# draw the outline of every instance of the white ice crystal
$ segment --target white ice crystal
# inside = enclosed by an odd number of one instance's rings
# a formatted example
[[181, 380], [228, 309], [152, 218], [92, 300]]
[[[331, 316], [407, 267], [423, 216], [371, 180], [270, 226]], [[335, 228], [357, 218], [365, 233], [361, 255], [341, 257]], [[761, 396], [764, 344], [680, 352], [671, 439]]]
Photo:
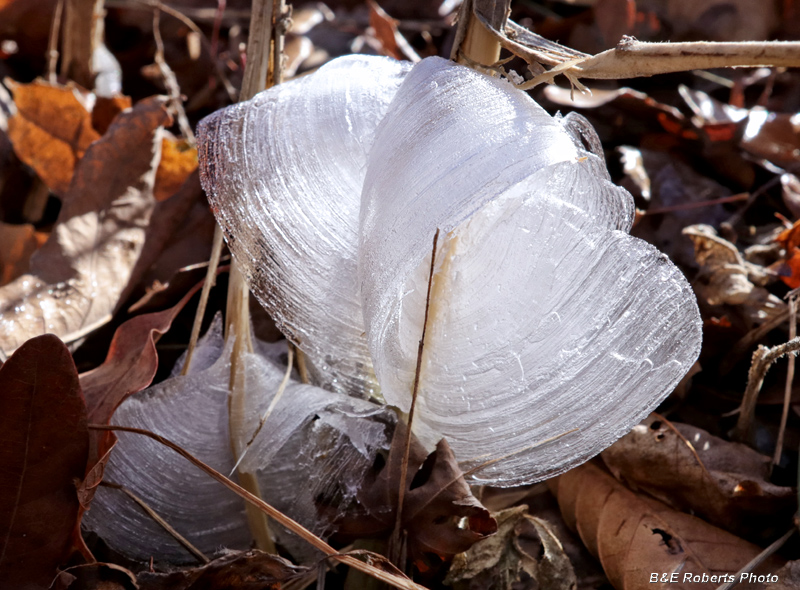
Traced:
[[[263, 499], [318, 534], [325, 535], [354, 497], [378, 450], [388, 447], [387, 427], [395, 420], [393, 412], [372, 403], [291, 381], [240, 466], [248, 472], [257, 473]], [[212, 556], [221, 548], [246, 549], [252, 544], [241, 499], [190, 463], [156, 441], [134, 434], [122, 432], [106, 467], [103, 479], [131, 490], [201, 551]], [[228, 399], [231, 342], [223, 351], [220, 321], [199, 344], [189, 375], [175, 376], [128, 399], [117, 409], [111, 423], [147, 429], [169, 438], [218, 471], [228, 475], [235, 464], [229, 436]], [[153, 555], [158, 563], [192, 563], [196, 559], [133, 501], [118, 490], [100, 486], [82, 525], [100, 535], [110, 547], [134, 559], [146, 561]], [[246, 355], [245, 387], [251, 392], [244, 432], [254, 433], [286, 370], [267, 356], [261, 345], [256, 353]], [[282, 544], [301, 558], [308, 545], [272, 524]]]
[[418, 342], [421, 336], [433, 234], [441, 228], [414, 431], [428, 447], [445, 436], [465, 468], [501, 459], [471, 476], [482, 483], [509, 485], [537, 481], [583, 462], [619, 438], [665, 398], [699, 355], [701, 333], [696, 300], [680, 271], [653, 247], [628, 235], [634, 211], [630, 194], [610, 183], [593, 130], [577, 131], [578, 118], [554, 119], [511, 84], [438, 58], [429, 58], [412, 67], [381, 58], [349, 57], [337, 59], [306, 78], [280, 86], [204, 120], [199, 131], [202, 179], [238, 263], [242, 265], [258, 298], [313, 362], [318, 384], [357, 395], [367, 392], [375, 375], [386, 402], [409, 409]]

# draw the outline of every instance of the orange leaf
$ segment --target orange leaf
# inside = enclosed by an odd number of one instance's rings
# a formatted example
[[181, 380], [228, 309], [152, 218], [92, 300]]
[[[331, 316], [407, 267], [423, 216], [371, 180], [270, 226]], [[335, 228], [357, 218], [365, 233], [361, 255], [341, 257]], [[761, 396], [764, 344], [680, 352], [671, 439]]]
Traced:
[[13, 225], [0, 222], [0, 286], [5, 285], [17, 277], [28, 272], [30, 256], [47, 240], [48, 234], [35, 231], [34, 227], [29, 224]]
[[198, 166], [197, 149], [192, 147], [185, 141], [166, 136], [162, 140], [162, 155], [156, 175], [154, 194], [156, 200], [161, 201], [165, 200], [177, 192], [189, 176]]
[[101, 137], [92, 126], [91, 115], [78, 98], [76, 88], [52, 85], [41, 80], [28, 84], [10, 84], [18, 111], [8, 122], [8, 135], [20, 160], [32, 167], [53, 192], [62, 195], [67, 192], [77, 163], [91, 143]]
[[791, 227], [781, 232], [775, 240], [778, 243], [788, 252], [800, 246], [800, 219]]
[[124, 110], [132, 107], [132, 101], [130, 97], [122, 95], [117, 95], [112, 97], [97, 97], [96, 101], [91, 114], [92, 124], [94, 128], [100, 135], [104, 135], [107, 130], [116, 116]]
[[785, 266], [789, 272], [788, 276], [781, 274], [780, 278], [786, 285], [792, 289], [800, 287], [800, 248], [794, 248], [790, 257], [785, 262]]

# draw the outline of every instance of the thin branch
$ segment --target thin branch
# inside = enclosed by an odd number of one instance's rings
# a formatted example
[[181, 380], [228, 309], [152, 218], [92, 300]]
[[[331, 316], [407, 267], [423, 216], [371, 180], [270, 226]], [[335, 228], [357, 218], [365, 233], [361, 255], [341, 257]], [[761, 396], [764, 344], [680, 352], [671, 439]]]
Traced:
[[[770, 474], [774, 466], [780, 463], [783, 450], [785, 432], [788, 419], [788, 415], [791, 402], [792, 387], [795, 370], [795, 355], [790, 355], [788, 359], [788, 363], [784, 395], [784, 401], [780, 425], [773, 458], [770, 467]], [[787, 295], [789, 302], [789, 334], [790, 340], [796, 338], [797, 334], [797, 291], [793, 290]]]
[[[543, 83], [551, 83], [558, 74], [566, 76], [574, 88], [585, 89], [578, 79], [622, 79], [652, 76], [658, 74], [725, 67], [800, 67], [800, 42], [745, 42], [725, 43], [703, 42], [679, 43], [646, 43], [625, 35], [616, 47], [593, 56], [579, 52], [545, 39], [509, 20], [500, 26], [495, 12], [497, 0], [468, 0], [459, 16], [461, 20], [470, 12], [483, 27], [482, 31], [491, 35], [505, 49], [525, 60], [536, 75], [530, 80], [517, 87], [527, 90]], [[460, 40], [457, 34], [455, 52]], [[552, 67], [546, 71], [544, 65]]]
[[800, 67], [800, 42], [743, 42], [721, 43], [710, 42], [658, 43], [639, 42], [631, 37], [623, 37], [617, 47], [593, 56], [566, 61], [522, 84], [519, 88], [528, 89], [546, 82], [551, 82], [558, 74], [564, 74], [573, 84], [578, 79], [620, 79], [642, 77], [684, 71], [730, 67]]
[[124, 493], [137, 504], [158, 524], [163, 528], [191, 553], [203, 563], [209, 563], [210, 559], [206, 556], [187, 539], [183, 536], [175, 529], [162, 517], [154, 510], [141, 498], [133, 492], [124, 486], [112, 482], [102, 481], [100, 485], [121, 491]]
[[747, 387], [743, 397], [738, 421], [733, 433], [733, 437], [741, 441], [747, 438], [754, 415], [757, 399], [765, 376], [772, 363], [786, 354], [795, 353], [800, 350], [800, 338], [795, 338], [785, 343], [771, 348], [760, 346], [754, 353], [748, 377]]
[[175, 75], [167, 63], [164, 56], [164, 46], [160, 31], [160, 17], [161, 11], [156, 7], [153, 12], [153, 33], [156, 46], [156, 50], [154, 61], [158, 66], [168, 93], [172, 108], [176, 114], [178, 124], [184, 137], [192, 147], [196, 146], [195, 137], [190, 125], [183, 105], [182, 94]]
[[433, 240], [431, 259], [425, 304], [425, 310], [421, 336], [419, 341], [412, 395], [404, 444], [404, 451], [401, 468], [395, 526], [392, 536], [393, 546], [397, 547], [400, 538], [403, 515], [403, 508], [412, 436], [412, 428], [419, 387], [425, 339], [428, 325], [431, 293], [434, 275], [438, 240], [440, 231], [437, 227]]
[[245, 500], [250, 505], [254, 506], [294, 533], [314, 547], [327, 555], [349, 566], [364, 572], [401, 590], [429, 590], [424, 587], [398, 575], [388, 573], [348, 555], [341, 555], [335, 549], [301, 525], [281, 512], [249, 492], [206, 464], [178, 445], [159, 435], [143, 429], [120, 426], [96, 424], [89, 424], [88, 428], [92, 430], [128, 432], [146, 436], [173, 450], [230, 490]]

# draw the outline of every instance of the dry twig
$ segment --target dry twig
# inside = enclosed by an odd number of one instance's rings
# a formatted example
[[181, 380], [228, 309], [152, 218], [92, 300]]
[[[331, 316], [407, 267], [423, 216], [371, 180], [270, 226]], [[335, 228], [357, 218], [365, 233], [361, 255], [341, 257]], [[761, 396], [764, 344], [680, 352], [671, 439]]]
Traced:
[[746, 439], [750, 429], [758, 396], [765, 376], [772, 363], [786, 354], [800, 352], [800, 338], [795, 338], [783, 344], [770, 348], [761, 345], [754, 353], [751, 366], [749, 371], [747, 387], [743, 397], [738, 421], [733, 433], [733, 437], [741, 441]]

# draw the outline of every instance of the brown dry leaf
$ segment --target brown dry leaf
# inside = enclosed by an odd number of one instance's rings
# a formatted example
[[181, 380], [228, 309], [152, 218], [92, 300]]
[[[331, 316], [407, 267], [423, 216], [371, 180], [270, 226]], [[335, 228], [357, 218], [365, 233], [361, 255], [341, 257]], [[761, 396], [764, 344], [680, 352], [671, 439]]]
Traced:
[[0, 349], [10, 353], [32, 336], [47, 332], [55, 333], [65, 341], [73, 342], [107, 321], [124, 294], [142, 253], [156, 202], [153, 195], [156, 166], [160, 158], [160, 128], [171, 121], [160, 97], [142, 101], [133, 109], [120, 115], [104, 137], [93, 144], [79, 164], [64, 207], [50, 238], [31, 260], [31, 272], [0, 288]]
[[733, 244], [719, 237], [713, 227], [699, 224], [684, 228], [682, 233], [690, 238], [694, 245], [696, 262], [700, 267], [700, 273], [693, 283], [693, 287], [699, 298], [712, 306], [725, 305], [742, 306], [749, 321], [760, 323], [767, 319], [784, 311], [786, 304], [777, 297], [754, 283], [765, 284], [768, 277], [764, 269], [744, 259]]
[[[617, 590], [670, 589], [715, 590], [723, 581], [719, 576], [733, 574], [761, 552], [760, 548], [698, 518], [675, 510], [654, 499], [633, 492], [596, 465], [588, 463], [548, 482], [557, 498], [566, 522], [574, 524], [587, 548], [599, 559], [609, 580]], [[665, 580], [651, 581], [652, 573], [679, 572], [676, 583]], [[779, 565], [768, 559], [756, 572], [772, 574]], [[740, 588], [753, 588], [751, 584], [741, 584]], [[704, 573], [708, 581], [702, 582]]]
[[635, 490], [647, 493], [678, 510], [693, 513], [716, 525], [741, 535], [748, 536], [763, 532], [766, 517], [773, 521], [789, 522], [795, 508], [796, 494], [792, 488], [776, 486], [768, 481], [770, 459], [742, 444], [725, 441], [691, 425], [670, 422], [657, 414], [652, 414], [628, 434], [600, 455], [613, 475]]
[[282, 584], [305, 573], [307, 568], [295, 565], [283, 558], [256, 550], [245, 552], [232, 552], [200, 567], [165, 574], [146, 572], [140, 573], [137, 580], [141, 590], [280, 590]]
[[162, 140], [161, 157], [156, 175], [154, 194], [157, 201], [165, 201], [179, 190], [191, 173], [197, 169], [198, 163], [197, 148], [193, 147], [185, 140], [179, 140], [169, 135], [165, 134]]
[[14, 95], [17, 112], [8, 122], [8, 135], [20, 160], [32, 167], [54, 193], [64, 196], [67, 192], [76, 166], [91, 143], [101, 137], [92, 125], [92, 117], [81, 99], [77, 88], [52, 85], [40, 80], [29, 84], [7, 82]]
[[116, 116], [121, 112], [132, 107], [132, 101], [130, 97], [122, 95], [117, 95], [112, 97], [97, 96], [91, 115], [92, 123], [94, 128], [101, 136], [105, 134]]
[[73, 536], [79, 512], [79, 504], [74, 482], [85, 474], [89, 444], [86, 409], [73, 359], [64, 344], [55, 336], [44, 335], [27, 342], [0, 367], [0, 497], [0, 588], [27, 590], [47, 588], [56, 574], [56, 568], [68, 560], [72, 552]]
[[795, 174], [785, 173], [781, 176], [782, 192], [783, 202], [795, 218], [800, 218], [800, 180]]
[[374, 0], [368, 0], [368, 4], [370, 13], [370, 25], [375, 32], [376, 39], [381, 43], [383, 51], [387, 56], [400, 60], [404, 59], [403, 54], [398, 46], [396, 37], [399, 33], [397, 29], [397, 21], [389, 16]]
[[48, 234], [36, 231], [33, 225], [27, 224], [14, 225], [0, 222], [0, 286], [4, 285], [27, 272], [31, 255], [43, 245], [47, 239]]
[[61, 571], [49, 590], [138, 590], [135, 575], [125, 568], [112, 563], [102, 563], [98, 562], [74, 566]]
[[[426, 457], [425, 450], [416, 438], [412, 438], [411, 451], [409, 458], [402, 527], [408, 534], [409, 555], [423, 571], [468, 549], [476, 542], [496, 532], [497, 524], [489, 512], [472, 494], [449, 446], [444, 439], [439, 442], [436, 449]], [[358, 496], [358, 505], [350, 508], [337, 525], [338, 532], [344, 536], [356, 538], [387, 535], [392, 532], [395, 524], [402, 461], [406, 427], [401, 421], [395, 429], [389, 454], [385, 464], [368, 473]], [[466, 524], [460, 525], [463, 518]]]
[[546, 521], [529, 515], [527, 506], [523, 505], [507, 509], [493, 515], [498, 525], [498, 533], [476, 543], [467, 552], [457, 555], [454, 559], [444, 583], [452, 586], [457, 590], [503, 590], [533, 588], [545, 588], [549, 590], [574, 590], [577, 580], [571, 564], [560, 542]]

